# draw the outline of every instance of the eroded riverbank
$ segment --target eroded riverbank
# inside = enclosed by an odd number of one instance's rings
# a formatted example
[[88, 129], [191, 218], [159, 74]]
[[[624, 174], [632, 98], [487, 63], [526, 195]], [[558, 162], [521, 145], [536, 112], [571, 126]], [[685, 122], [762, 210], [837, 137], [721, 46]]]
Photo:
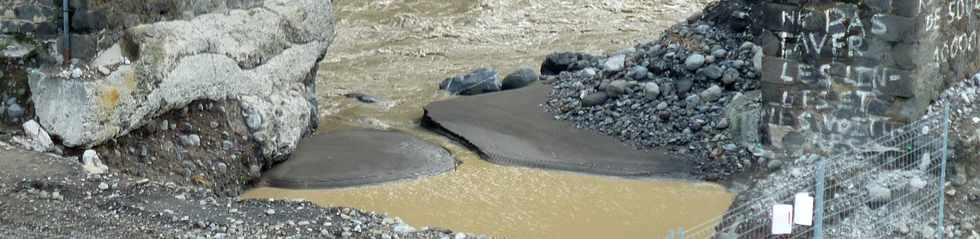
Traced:
[[[357, 188], [329, 190], [290, 190], [259, 188], [246, 193], [243, 197], [305, 198], [323, 206], [348, 206], [389, 213], [417, 226], [431, 225], [476, 233], [509, 238], [607, 238], [662, 237], [669, 230], [682, 225], [690, 226], [717, 215], [729, 206], [732, 196], [718, 185], [670, 181], [635, 180], [495, 165], [482, 160], [466, 148], [419, 126], [423, 105], [451, 97], [437, 90], [438, 83], [447, 77], [479, 67], [493, 67], [505, 74], [522, 66], [537, 68], [546, 54], [561, 50], [601, 53], [632, 46], [638, 42], [656, 39], [667, 26], [700, 10], [704, 3], [693, 1], [526, 1], [509, 0], [505, 1], [335, 1], [338, 17], [337, 38], [322, 65], [317, 85], [321, 111], [320, 133], [363, 127], [404, 131], [448, 148], [462, 163], [455, 172], [433, 177]], [[365, 104], [343, 96], [349, 93], [361, 93], [382, 99], [377, 104]]]

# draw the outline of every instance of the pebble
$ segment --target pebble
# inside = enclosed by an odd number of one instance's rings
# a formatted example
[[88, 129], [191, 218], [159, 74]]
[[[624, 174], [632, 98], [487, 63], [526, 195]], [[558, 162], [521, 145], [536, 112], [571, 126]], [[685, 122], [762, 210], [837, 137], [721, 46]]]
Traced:
[[393, 231], [397, 233], [410, 233], [415, 231], [417, 230], [413, 227], [406, 224], [399, 224], [393, 227]]
[[612, 82], [607, 86], [606, 90], [607, 94], [611, 97], [617, 97], [622, 95], [625, 94], [630, 84], [627, 81], [623, 80], [616, 80]]
[[770, 171], [774, 171], [780, 169], [783, 165], [783, 161], [775, 159], [769, 160], [767, 167], [769, 170]]
[[713, 102], [717, 100], [721, 97], [722, 92], [722, 88], [717, 85], [712, 85], [712, 86], [705, 90], [700, 93], [702, 99], [708, 102]]
[[657, 109], [660, 110], [664, 110], [668, 108], [670, 106], [666, 103], [668, 102], [661, 102], [657, 105]]
[[99, 157], [98, 153], [94, 150], [89, 149], [83, 152], [82, 159], [82, 164], [83, 170], [85, 170], [88, 174], [97, 175], [106, 173], [108, 171], [108, 167], [105, 165], [103, 163]]
[[707, 79], [712, 80], [717, 80], [723, 77], [724, 71], [723, 69], [715, 65], [711, 65], [706, 67], [702, 68], [701, 72]]
[[653, 99], [657, 98], [661, 93], [660, 88], [655, 82], [645, 82], [647, 83], [643, 83], [644, 95], [645, 97]]
[[701, 97], [697, 95], [693, 94], [691, 95], [689, 95], [685, 100], [686, 106], [689, 108], [695, 108], [700, 105], [701, 101]]
[[201, 139], [199, 135], [195, 134], [190, 134], [192, 135], [185, 135], [179, 136], [179, 140], [182, 145], [187, 146], [199, 146], [201, 142]]
[[685, 67], [689, 70], [695, 70], [699, 68], [703, 65], [705, 61], [705, 57], [703, 55], [699, 54], [691, 54], [686, 58], [685, 63]]
[[646, 67], [639, 65], [632, 67], [629, 73], [628, 72], [628, 76], [634, 80], [639, 81], [644, 81], [649, 79], [649, 71]]
[[582, 106], [585, 107], [590, 107], [603, 104], [608, 100], [609, 96], [604, 92], [597, 92], [595, 93], [589, 94], [584, 97], [582, 97]]
[[24, 116], [25, 111], [24, 108], [14, 102], [14, 104], [11, 104], [7, 106], [6, 111], [6, 116], [9, 122], [15, 122], [19, 119]]
[[619, 54], [609, 57], [603, 65], [606, 71], [620, 71], [624, 68], [626, 55], [622, 54]]
[[277, 212], [273, 209], [267, 209], [265, 212], [265, 214], [269, 215], [273, 215]]
[[101, 182], [98, 186], [99, 189], [101, 190], [105, 190], [109, 189], [109, 185], [107, 183], [103, 182]]
[[464, 239], [466, 238], [466, 234], [461, 232], [457, 232], [454, 236], [454, 239]]

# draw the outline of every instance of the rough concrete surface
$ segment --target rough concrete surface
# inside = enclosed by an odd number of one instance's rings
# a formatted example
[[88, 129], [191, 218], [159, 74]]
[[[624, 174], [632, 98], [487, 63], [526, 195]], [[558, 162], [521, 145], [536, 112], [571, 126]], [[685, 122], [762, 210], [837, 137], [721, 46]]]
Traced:
[[435, 175], [454, 169], [455, 162], [449, 152], [438, 146], [421, 140], [410, 135], [398, 132], [361, 129], [326, 133], [308, 138], [303, 141], [289, 160], [277, 166], [264, 174], [261, 183], [270, 186], [288, 188], [322, 188], [343, 187], [379, 183], [396, 180]]
[[555, 169], [618, 176], [651, 176], [669, 178], [690, 178], [689, 170], [693, 168], [691, 161], [683, 159], [683, 156], [673, 155], [658, 151], [638, 151], [612, 137], [601, 135], [586, 129], [577, 129], [570, 123], [555, 120], [551, 114], [544, 111], [542, 106], [550, 90], [550, 86], [538, 85], [520, 89], [474, 96], [463, 97], [433, 103], [427, 106], [425, 120], [435, 127], [440, 128], [475, 147], [487, 160], [495, 163]]

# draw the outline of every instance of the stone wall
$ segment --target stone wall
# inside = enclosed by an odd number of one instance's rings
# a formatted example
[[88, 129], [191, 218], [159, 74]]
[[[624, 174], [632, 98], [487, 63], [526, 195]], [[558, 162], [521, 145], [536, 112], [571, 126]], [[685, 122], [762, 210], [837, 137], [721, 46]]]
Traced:
[[762, 84], [764, 108], [763, 119], [767, 127], [768, 143], [791, 152], [827, 153], [843, 147], [854, 147], [922, 115], [928, 106], [948, 84], [967, 78], [980, 68], [980, 38], [977, 34], [980, 0], [873, 0], [854, 2], [840, 2], [777, 0], [758, 4], [754, 11], [756, 41], [764, 48]]

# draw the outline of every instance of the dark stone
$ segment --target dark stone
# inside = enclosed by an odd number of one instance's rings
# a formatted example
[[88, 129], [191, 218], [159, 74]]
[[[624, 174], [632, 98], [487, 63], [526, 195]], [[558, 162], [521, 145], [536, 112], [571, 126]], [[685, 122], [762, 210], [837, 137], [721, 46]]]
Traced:
[[722, 76], [724, 72], [721, 68], [715, 65], [712, 65], [705, 67], [700, 70], [700, 73], [708, 79], [711, 80], [716, 80], [722, 77]]
[[54, 23], [48, 22], [44, 22], [37, 24], [35, 28], [35, 33], [38, 37], [45, 38], [51, 38], [58, 37], [60, 33], [59, 29]]
[[547, 56], [541, 67], [540, 71], [542, 75], [556, 75], [564, 71], [574, 71], [583, 69], [589, 66], [588, 63], [593, 57], [587, 54], [581, 53], [564, 52], [562, 53], [555, 53]]
[[543, 168], [617, 176], [654, 176], [678, 178], [691, 178], [690, 172], [694, 167], [694, 161], [669, 154], [663, 150], [639, 151], [615, 138], [585, 129], [579, 129], [571, 122], [554, 120], [554, 115], [541, 109], [539, 104], [530, 102], [546, 102], [552, 87], [542, 85], [538, 85], [515, 90], [470, 97], [461, 97], [433, 103], [425, 107], [426, 116], [425, 120], [433, 127], [439, 127], [473, 145], [490, 162], [501, 164]]
[[582, 106], [585, 107], [590, 107], [603, 104], [607, 101], [609, 97], [607, 93], [603, 92], [597, 92], [595, 93], [589, 94], [582, 98]]
[[25, 109], [18, 104], [14, 103], [7, 106], [6, 110], [5, 115], [9, 123], [10, 122], [17, 122], [23, 117], [25, 113]]
[[469, 95], [473, 95], [498, 91], [501, 89], [501, 81], [497, 75], [496, 69], [482, 68], [465, 75], [460, 75], [446, 79], [440, 85], [440, 89], [448, 91], [452, 94]]
[[[90, 59], [94, 57], [98, 52], [97, 39], [97, 34], [83, 35], [76, 34], [72, 34], [71, 38], [72, 42], [71, 41], [72, 56], [73, 58], [86, 59]], [[64, 37], [59, 37], [61, 38], [57, 38], [58, 44], [59, 49], [64, 49]]]
[[731, 68], [727, 68], [724, 73], [721, 80], [723, 84], [728, 85], [732, 84], [736, 82], [740, 79], [740, 75], [739, 71]]
[[381, 101], [379, 98], [361, 93], [349, 93], [344, 95], [346, 97], [355, 99], [361, 102], [370, 104], [375, 103]]
[[623, 80], [617, 80], [613, 81], [607, 86], [606, 91], [609, 96], [614, 97], [618, 97], [626, 93], [627, 90], [630, 85], [627, 81]]
[[644, 81], [649, 80], [649, 71], [646, 67], [638, 65], [633, 67], [632, 67], [629, 72], [629, 77], [637, 81]]
[[693, 85], [693, 81], [689, 79], [682, 79], [675, 82], [676, 89], [679, 94], [684, 94], [689, 93]]
[[104, 13], [101, 11], [81, 11], [75, 13], [72, 18], [71, 27], [73, 32], [84, 34], [92, 33], [97, 32], [106, 28], [108, 20]]
[[503, 79], [502, 86], [502, 90], [507, 90], [521, 88], [529, 85], [537, 81], [539, 77], [537, 73], [534, 70], [526, 68], [522, 68], [508, 75]]
[[301, 189], [318, 188], [335, 188], [370, 184], [435, 175], [450, 171], [455, 167], [455, 161], [446, 149], [406, 134], [396, 132], [362, 129], [321, 134], [305, 139], [298, 145], [295, 153], [288, 160], [265, 173], [259, 184], [268, 186]]

